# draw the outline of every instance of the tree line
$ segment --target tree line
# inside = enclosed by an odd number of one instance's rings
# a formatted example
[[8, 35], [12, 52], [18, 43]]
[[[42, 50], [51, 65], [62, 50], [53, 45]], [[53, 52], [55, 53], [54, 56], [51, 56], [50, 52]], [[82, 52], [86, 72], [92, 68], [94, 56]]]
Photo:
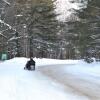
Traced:
[[79, 10], [73, 9], [73, 11], [69, 18], [68, 18], [63, 22], [59, 21], [56, 17], [60, 14], [56, 14], [55, 11], [54, 1], [50, 0], [10, 0], [6, 1], [2, 0], [0, 2], [0, 52], [7, 52], [9, 57], [9, 58], [16, 57], [23, 57], [21, 56], [28, 57], [32, 56], [35, 57], [55, 58], [60, 59], [80, 59], [89, 58], [93, 57], [97, 59], [100, 59], [100, 34], [99, 36], [100, 28], [100, 13], [99, 15], [100, 7], [100, 1], [98, 0], [72, 0], [69, 2], [74, 3], [78, 2], [82, 4], [87, 7], [81, 7], [81, 9]]

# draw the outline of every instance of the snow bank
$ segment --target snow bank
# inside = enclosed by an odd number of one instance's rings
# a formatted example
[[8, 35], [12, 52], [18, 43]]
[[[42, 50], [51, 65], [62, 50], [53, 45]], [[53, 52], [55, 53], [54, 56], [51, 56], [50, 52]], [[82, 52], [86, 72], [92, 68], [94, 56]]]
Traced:
[[36, 62], [36, 64], [37, 66], [50, 65], [63, 64], [76, 64], [80, 61], [76, 60], [64, 60], [52, 59], [40, 58], [42, 59], [38, 58], [34, 58], [34, 59]]

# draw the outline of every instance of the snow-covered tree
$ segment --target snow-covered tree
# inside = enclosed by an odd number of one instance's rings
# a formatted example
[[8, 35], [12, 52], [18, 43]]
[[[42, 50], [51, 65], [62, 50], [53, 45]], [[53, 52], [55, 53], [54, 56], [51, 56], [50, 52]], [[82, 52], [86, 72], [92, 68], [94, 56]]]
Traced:
[[[54, 35], [55, 36], [57, 24], [57, 20], [55, 20], [55, 17], [53, 3], [51, 0], [48, 1], [44, 0], [20, 0], [13, 0], [15, 1], [10, 0], [6, 1], [7, 0], [3, 0], [4, 6], [0, 6], [3, 10], [1, 14], [0, 15], [1, 15], [0, 19], [0, 23], [4, 26], [2, 29], [2, 31], [4, 27], [7, 27], [4, 30], [6, 31], [2, 34], [1, 32], [1, 35], [7, 37], [6, 41], [7, 45], [7, 52], [14, 57], [15, 56], [27, 56], [25, 57], [33, 56], [33, 54], [31, 55], [30, 56], [31, 52], [35, 52], [35, 54], [39, 53], [37, 51], [36, 53], [33, 48], [38, 48], [38, 51], [41, 50], [39, 51], [43, 50], [43, 47], [41, 45], [45, 45], [45, 50], [46, 54], [49, 49], [47, 49], [49, 45], [53, 45], [53, 42], [51, 41], [51, 37], [52, 39]], [[35, 43], [35, 41], [40, 43], [33, 44]], [[39, 49], [37, 44], [40, 44]], [[41, 41], [43, 42], [38, 42]], [[35, 39], [37, 40], [34, 40]]]

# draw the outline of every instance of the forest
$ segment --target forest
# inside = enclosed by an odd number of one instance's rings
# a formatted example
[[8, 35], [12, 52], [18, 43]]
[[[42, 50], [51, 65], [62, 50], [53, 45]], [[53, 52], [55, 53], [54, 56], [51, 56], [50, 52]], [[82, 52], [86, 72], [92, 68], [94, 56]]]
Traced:
[[[81, 9], [70, 9], [68, 10], [72, 13], [70, 15], [63, 20], [59, 20], [58, 18], [60, 14], [56, 12], [56, 4], [57, 0], [0, 0], [0, 53], [7, 53], [9, 59], [15, 57], [31, 57], [43, 58], [64, 59], [82, 59], [93, 58], [100, 59], [100, 0], [65, 0], [68, 1], [72, 4], [80, 4], [79, 7]], [[65, 14], [67, 15], [67, 11]]]

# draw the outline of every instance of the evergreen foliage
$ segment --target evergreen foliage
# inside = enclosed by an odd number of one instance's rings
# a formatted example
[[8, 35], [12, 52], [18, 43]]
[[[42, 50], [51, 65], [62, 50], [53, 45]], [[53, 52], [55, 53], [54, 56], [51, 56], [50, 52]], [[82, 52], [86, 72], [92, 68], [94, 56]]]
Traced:
[[73, 12], [72, 13], [68, 18], [67, 17], [65, 22], [62, 22], [56, 19], [58, 15], [55, 12], [55, 6], [54, 4], [55, 0], [10, 0], [6, 1], [4, 0], [0, 0], [0, 52], [4, 51], [9, 53], [9, 58], [11, 58], [16, 56], [20, 56], [31, 57], [29, 56], [38, 57], [58, 58], [61, 59], [84, 59], [88, 62], [92, 62], [91, 58], [94, 57], [98, 62], [98, 59], [100, 59], [100, 11], [100, 0], [72, 0], [69, 2], [74, 3], [81, 3], [80, 8], [82, 8], [77, 10], [73, 9], [69, 10]]

